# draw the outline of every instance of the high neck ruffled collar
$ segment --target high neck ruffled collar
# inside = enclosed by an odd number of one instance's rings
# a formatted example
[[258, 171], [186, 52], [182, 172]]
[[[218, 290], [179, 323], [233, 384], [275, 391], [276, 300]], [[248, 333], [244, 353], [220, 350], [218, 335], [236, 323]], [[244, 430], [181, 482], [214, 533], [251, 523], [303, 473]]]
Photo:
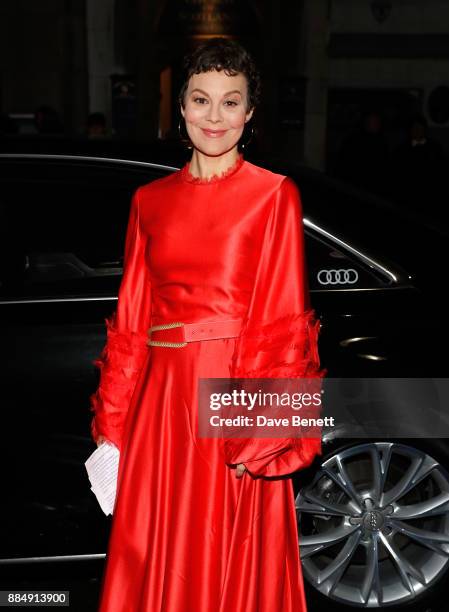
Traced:
[[195, 176], [190, 173], [190, 162], [187, 162], [180, 171], [181, 177], [184, 180], [191, 183], [203, 185], [208, 185], [214, 183], [219, 182], [229, 177], [237, 172], [243, 164], [244, 160], [243, 154], [240, 152], [235, 162], [219, 175], [215, 174], [210, 177], [206, 178], [199, 177]]

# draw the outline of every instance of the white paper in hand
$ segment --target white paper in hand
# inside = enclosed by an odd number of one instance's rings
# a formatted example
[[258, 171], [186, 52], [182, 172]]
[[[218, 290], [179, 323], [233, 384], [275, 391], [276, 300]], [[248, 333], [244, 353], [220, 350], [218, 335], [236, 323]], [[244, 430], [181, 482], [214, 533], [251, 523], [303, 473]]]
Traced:
[[91, 485], [91, 489], [97, 498], [101, 508], [106, 515], [113, 514], [116, 495], [118, 468], [120, 452], [115, 445], [109, 442], [102, 442], [86, 461], [85, 465]]

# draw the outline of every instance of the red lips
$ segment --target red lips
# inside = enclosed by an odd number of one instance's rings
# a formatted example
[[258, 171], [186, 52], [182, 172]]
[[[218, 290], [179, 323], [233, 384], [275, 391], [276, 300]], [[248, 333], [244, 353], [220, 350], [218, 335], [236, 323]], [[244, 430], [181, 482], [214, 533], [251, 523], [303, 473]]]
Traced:
[[227, 130], [210, 130], [202, 128], [201, 128], [204, 134], [210, 137], [219, 137], [226, 133]]

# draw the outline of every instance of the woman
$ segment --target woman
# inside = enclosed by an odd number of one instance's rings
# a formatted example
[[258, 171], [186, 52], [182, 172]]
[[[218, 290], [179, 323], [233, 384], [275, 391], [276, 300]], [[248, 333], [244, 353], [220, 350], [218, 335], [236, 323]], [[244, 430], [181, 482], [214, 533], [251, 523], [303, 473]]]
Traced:
[[298, 547], [294, 502], [291, 478], [279, 478], [309, 465], [321, 450], [321, 438], [268, 439], [204, 438], [197, 436], [197, 386], [199, 378], [322, 377], [317, 349], [319, 323], [310, 307], [306, 276], [300, 196], [292, 180], [249, 163], [238, 150], [238, 142], [256, 107], [260, 79], [249, 54], [235, 42], [212, 38], [186, 58], [186, 79], [180, 94], [180, 110], [193, 150], [191, 160], [179, 171], [138, 188], [132, 200], [125, 249], [124, 272], [116, 311], [107, 321], [107, 343], [96, 363], [101, 369], [100, 386], [92, 398], [92, 434], [95, 441], [109, 440], [121, 449], [117, 493], [101, 593], [100, 612], [297, 612], [306, 610]]

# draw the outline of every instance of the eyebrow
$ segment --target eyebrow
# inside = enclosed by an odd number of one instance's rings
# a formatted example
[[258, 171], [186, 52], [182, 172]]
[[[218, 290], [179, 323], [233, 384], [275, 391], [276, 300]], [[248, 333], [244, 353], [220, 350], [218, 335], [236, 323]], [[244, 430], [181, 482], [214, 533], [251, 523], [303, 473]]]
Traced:
[[[235, 93], [241, 94], [240, 90], [233, 90], [228, 92], [227, 92], [223, 95], [226, 96]], [[191, 93], [195, 92], [196, 91], [200, 92], [208, 96], [209, 94], [203, 90], [198, 88], [194, 88]]]

